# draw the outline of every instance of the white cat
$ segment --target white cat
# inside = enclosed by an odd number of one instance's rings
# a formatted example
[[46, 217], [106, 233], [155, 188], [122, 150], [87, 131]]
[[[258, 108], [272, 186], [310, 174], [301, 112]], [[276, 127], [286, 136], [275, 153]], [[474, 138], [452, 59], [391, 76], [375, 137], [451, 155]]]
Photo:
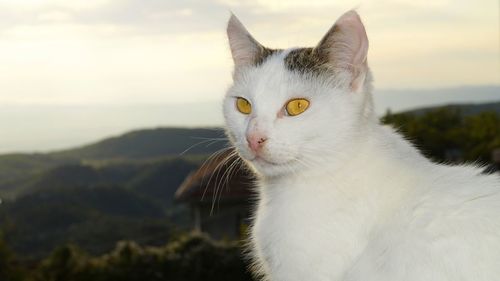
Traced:
[[265, 281], [365, 281], [500, 280], [500, 178], [496, 175], [483, 175], [480, 168], [472, 166], [448, 166], [434, 163], [426, 159], [407, 141], [392, 129], [381, 125], [373, 111], [371, 93], [371, 77], [367, 62], [368, 39], [357, 12], [349, 11], [340, 18], [315, 48], [301, 48], [274, 50], [261, 46], [233, 15], [229, 21], [227, 32], [235, 66], [232, 84], [224, 101], [224, 113], [229, 137], [241, 156], [257, 174], [259, 201], [251, 234], [251, 244], [257, 269]]

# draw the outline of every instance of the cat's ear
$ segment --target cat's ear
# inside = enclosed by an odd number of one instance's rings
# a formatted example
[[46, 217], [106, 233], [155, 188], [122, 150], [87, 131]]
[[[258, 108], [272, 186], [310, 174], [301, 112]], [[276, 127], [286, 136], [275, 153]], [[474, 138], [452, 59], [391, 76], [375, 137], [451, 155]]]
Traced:
[[341, 71], [349, 71], [351, 80], [350, 84], [353, 91], [357, 91], [363, 86], [368, 70], [367, 62], [368, 40], [365, 29], [358, 14], [352, 10], [342, 15], [322, 39], [316, 48], [319, 53], [328, 56], [328, 60], [331, 65]]
[[227, 34], [232, 55], [234, 62], [236, 67], [241, 66], [250, 65], [254, 64], [260, 54], [264, 48], [260, 43], [255, 40], [243, 25], [237, 18], [234, 14], [231, 14], [227, 27]]

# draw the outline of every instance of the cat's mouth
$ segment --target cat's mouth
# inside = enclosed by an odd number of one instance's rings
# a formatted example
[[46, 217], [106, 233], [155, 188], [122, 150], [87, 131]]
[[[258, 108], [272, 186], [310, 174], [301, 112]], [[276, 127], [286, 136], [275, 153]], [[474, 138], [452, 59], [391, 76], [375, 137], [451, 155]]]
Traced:
[[258, 156], [256, 156], [252, 159], [250, 160], [253, 162], [262, 163], [264, 164], [276, 166], [281, 164], [279, 163], [274, 162], [264, 159], [265, 158]]
[[273, 161], [263, 158], [265, 157], [260, 156], [256, 156], [251, 159], [250, 160], [250, 161], [264, 166], [266, 165], [271, 166], [275, 166], [275, 167], [284, 165], [288, 164], [293, 161], [277, 162]]
[[293, 171], [297, 168], [297, 163], [295, 158], [289, 159], [291, 158], [285, 159], [270, 159], [261, 155], [255, 155], [246, 159], [256, 170], [260, 175], [271, 177], [284, 174], [289, 173]]

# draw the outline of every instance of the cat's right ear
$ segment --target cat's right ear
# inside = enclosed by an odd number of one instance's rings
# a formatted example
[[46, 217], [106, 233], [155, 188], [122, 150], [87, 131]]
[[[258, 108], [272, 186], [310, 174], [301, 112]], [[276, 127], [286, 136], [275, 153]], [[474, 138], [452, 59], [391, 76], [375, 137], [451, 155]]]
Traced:
[[232, 55], [234, 63], [236, 67], [243, 66], [253, 65], [257, 59], [259, 55], [264, 48], [260, 43], [255, 40], [243, 25], [237, 18], [234, 14], [231, 14], [227, 27], [227, 34]]

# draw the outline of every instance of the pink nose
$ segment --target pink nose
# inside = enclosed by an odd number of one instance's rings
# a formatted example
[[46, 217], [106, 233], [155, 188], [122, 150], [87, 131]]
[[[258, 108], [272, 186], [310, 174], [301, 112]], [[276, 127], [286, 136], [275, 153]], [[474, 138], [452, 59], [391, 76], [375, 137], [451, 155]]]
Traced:
[[252, 151], [257, 152], [262, 148], [267, 139], [266, 137], [260, 134], [250, 134], [246, 137], [249, 147], [250, 147]]

